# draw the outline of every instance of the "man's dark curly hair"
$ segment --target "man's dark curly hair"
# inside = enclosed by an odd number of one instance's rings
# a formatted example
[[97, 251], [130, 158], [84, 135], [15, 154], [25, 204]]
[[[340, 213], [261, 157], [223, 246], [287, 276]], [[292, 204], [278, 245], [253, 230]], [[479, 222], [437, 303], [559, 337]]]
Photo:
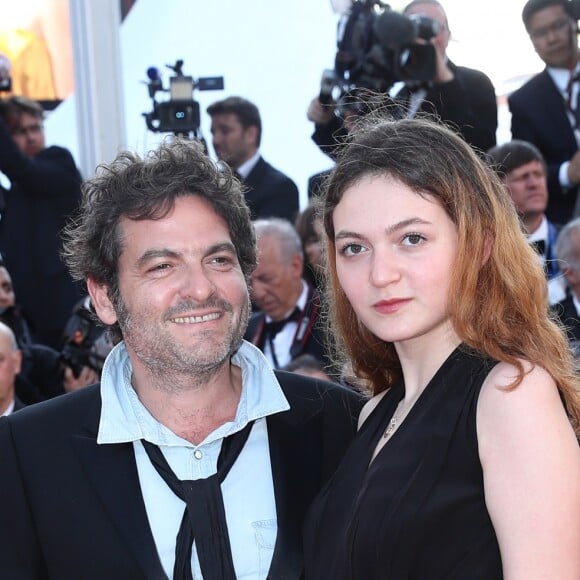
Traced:
[[[118, 261], [124, 246], [119, 225], [122, 218], [134, 220], [154, 220], [164, 218], [173, 208], [178, 197], [199, 196], [207, 200], [216, 212], [226, 222], [246, 282], [256, 265], [256, 253], [255, 236], [248, 208], [240, 185], [227, 167], [220, 171], [203, 151], [200, 143], [178, 139], [171, 142], [164, 142], [144, 158], [132, 152], [120, 152], [112, 163], [100, 165], [95, 176], [83, 183], [82, 200], [78, 215], [70, 222], [64, 232], [63, 256], [74, 279], [85, 283], [88, 278], [109, 287], [109, 296], [114, 305], [119, 303]], [[112, 328], [114, 335], [119, 329]]]

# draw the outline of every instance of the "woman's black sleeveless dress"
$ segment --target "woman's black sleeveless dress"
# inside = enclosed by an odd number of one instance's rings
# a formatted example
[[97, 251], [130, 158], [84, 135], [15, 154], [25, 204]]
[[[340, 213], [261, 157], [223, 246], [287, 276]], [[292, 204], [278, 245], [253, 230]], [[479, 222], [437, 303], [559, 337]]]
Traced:
[[373, 452], [404, 393], [404, 384], [397, 384], [386, 394], [364, 424], [335, 475], [311, 507], [305, 527], [305, 556], [306, 580], [499, 580], [503, 577], [498, 542], [485, 504], [482, 469], [479, 461], [476, 429], [476, 406], [482, 383], [495, 363], [479, 356], [460, 346], [445, 361], [402, 423], [369, 466]]

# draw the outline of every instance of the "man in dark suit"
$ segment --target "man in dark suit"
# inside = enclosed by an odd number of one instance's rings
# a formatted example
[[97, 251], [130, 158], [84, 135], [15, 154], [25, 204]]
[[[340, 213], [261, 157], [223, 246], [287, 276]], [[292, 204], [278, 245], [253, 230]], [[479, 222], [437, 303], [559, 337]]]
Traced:
[[542, 152], [548, 167], [549, 200], [546, 212], [548, 218], [555, 223], [564, 224], [574, 216], [577, 194], [577, 187], [580, 182], [580, 153], [578, 149], [579, 130], [576, 115], [578, 111], [578, 83], [575, 79], [578, 73], [579, 51], [577, 41], [577, 23], [572, 14], [572, 3], [567, 0], [529, 0], [524, 7], [522, 15], [524, 24], [537, 53], [547, 67], [509, 96], [508, 101], [511, 117], [511, 137], [533, 143]]
[[61, 242], [60, 232], [76, 209], [80, 199], [81, 176], [69, 151], [60, 147], [45, 147], [42, 108], [35, 102], [23, 97], [11, 97], [0, 102], [0, 170], [12, 182], [9, 189], [0, 188], [0, 251], [11, 274], [19, 302], [31, 321], [36, 341], [60, 350], [64, 327], [76, 302], [81, 298], [80, 289], [73, 282], [60, 256]]
[[242, 340], [250, 310], [247, 281], [256, 263], [255, 236], [239, 182], [228, 172], [219, 172], [197, 142], [164, 143], [144, 161], [130, 152], [121, 153], [109, 168], [87, 182], [79, 222], [68, 231], [64, 252], [74, 277], [85, 280], [96, 313], [119, 341], [106, 359], [100, 384], [32, 406], [0, 422], [1, 496], [9, 499], [0, 511], [0, 575], [3, 580], [62, 579], [175, 579], [299, 578], [302, 570], [301, 524], [309, 503], [334, 470], [354, 433], [360, 401], [342, 387], [287, 373], [273, 374], [259, 350]]
[[301, 241], [293, 225], [284, 220], [273, 218], [265, 220], [257, 220], [254, 224], [257, 239], [258, 253], [258, 264], [251, 277], [251, 296], [257, 311], [251, 317], [245, 337], [263, 351], [272, 368], [281, 368], [300, 355], [306, 353], [312, 355], [330, 367], [327, 342], [321, 319], [321, 297], [318, 291], [308, 284], [303, 277], [304, 255]]
[[[450, 61], [446, 53], [451, 34], [446, 14], [441, 4], [436, 0], [414, 0], [405, 7], [403, 12], [407, 17], [416, 15], [429, 18], [437, 23], [439, 31], [430, 41], [435, 48], [436, 60], [435, 74], [432, 80], [426, 84], [407, 81], [401, 88], [397, 85], [393, 86], [391, 96], [395, 105], [393, 111], [405, 117], [425, 115], [435, 118], [457, 130], [469, 144], [479, 152], [485, 152], [496, 143], [497, 117], [497, 106], [495, 90], [491, 81], [483, 72], [465, 67], [457, 66]], [[315, 123], [315, 131], [312, 138], [322, 150], [332, 157], [337, 152], [337, 145], [346, 135], [348, 128], [348, 115], [344, 123], [335, 116], [334, 107], [323, 106], [317, 98], [311, 102], [307, 115], [309, 119]]]
[[214, 103], [208, 107], [207, 111], [211, 118], [212, 143], [217, 157], [234, 171], [246, 186], [245, 197], [251, 212], [252, 219], [274, 217], [280, 217], [293, 222], [299, 209], [299, 195], [297, 186], [290, 178], [264, 160], [259, 151], [262, 133], [262, 125], [258, 108], [251, 102], [240, 97], [230, 97]]

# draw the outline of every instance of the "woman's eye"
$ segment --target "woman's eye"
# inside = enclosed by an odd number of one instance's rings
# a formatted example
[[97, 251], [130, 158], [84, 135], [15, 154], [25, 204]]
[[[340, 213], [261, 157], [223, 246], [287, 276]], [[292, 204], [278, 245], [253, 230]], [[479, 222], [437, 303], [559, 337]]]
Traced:
[[420, 234], [416, 233], [409, 233], [404, 236], [403, 240], [403, 244], [406, 245], [410, 246], [414, 246], [418, 245], [425, 240], [425, 237]]
[[352, 243], [346, 245], [342, 248], [341, 253], [346, 256], [352, 256], [360, 254], [364, 251], [364, 247], [363, 246], [359, 244]]

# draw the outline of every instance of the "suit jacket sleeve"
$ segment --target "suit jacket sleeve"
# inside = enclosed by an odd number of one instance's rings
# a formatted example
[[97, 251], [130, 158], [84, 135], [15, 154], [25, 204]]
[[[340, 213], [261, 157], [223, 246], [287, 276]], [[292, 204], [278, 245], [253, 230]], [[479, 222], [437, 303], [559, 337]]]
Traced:
[[[570, 144], [568, 151], [559, 151], [546, 141], [553, 138], [560, 143], [559, 148], [565, 148], [565, 133], [559, 132], [558, 127], [546, 125], [540, 129], [540, 125], [545, 122], [541, 110], [531, 111], [534, 107], [529, 95], [515, 93], [507, 99], [511, 116], [511, 133], [512, 139], [517, 139], [529, 142], [537, 146], [543, 153], [547, 167], [548, 188], [552, 197], [557, 192], [561, 195], [562, 189], [559, 176], [561, 164], [570, 159], [574, 151], [574, 143]], [[550, 159], [552, 153], [556, 157], [560, 157], [559, 161]], [[541, 137], [538, 133], [539, 129], [544, 133]], [[568, 119], [564, 121], [569, 125]]]
[[497, 116], [497, 104], [495, 90], [489, 78], [482, 72], [464, 67], [452, 66], [455, 76], [452, 81], [433, 85], [426, 96], [426, 100], [432, 102], [436, 113], [443, 122], [460, 131], [466, 141], [478, 150], [484, 152], [496, 144]]
[[45, 149], [34, 158], [24, 155], [14, 142], [4, 121], [0, 117], [0, 170], [12, 181], [18, 183], [20, 191], [30, 195], [52, 196], [56, 198], [61, 197], [68, 192], [75, 195], [76, 202], [81, 181], [81, 177], [70, 151], [60, 147], [50, 147]]
[[325, 125], [316, 124], [314, 133], [313, 133], [311, 138], [321, 150], [324, 153], [334, 160], [335, 160], [339, 152], [341, 143], [346, 139], [347, 132], [339, 118], [335, 116], [331, 121], [331, 122]]
[[43, 567], [37, 556], [42, 553], [34, 529], [33, 518], [25, 494], [25, 485], [20, 470], [20, 464], [14, 448], [10, 424], [5, 418], [1, 418], [0, 423], [0, 461], [2, 465], [2, 476], [0, 480], [0, 492], [3, 502], [0, 511], [0, 577], [4, 580], [42, 580], [47, 577], [42, 573]]

